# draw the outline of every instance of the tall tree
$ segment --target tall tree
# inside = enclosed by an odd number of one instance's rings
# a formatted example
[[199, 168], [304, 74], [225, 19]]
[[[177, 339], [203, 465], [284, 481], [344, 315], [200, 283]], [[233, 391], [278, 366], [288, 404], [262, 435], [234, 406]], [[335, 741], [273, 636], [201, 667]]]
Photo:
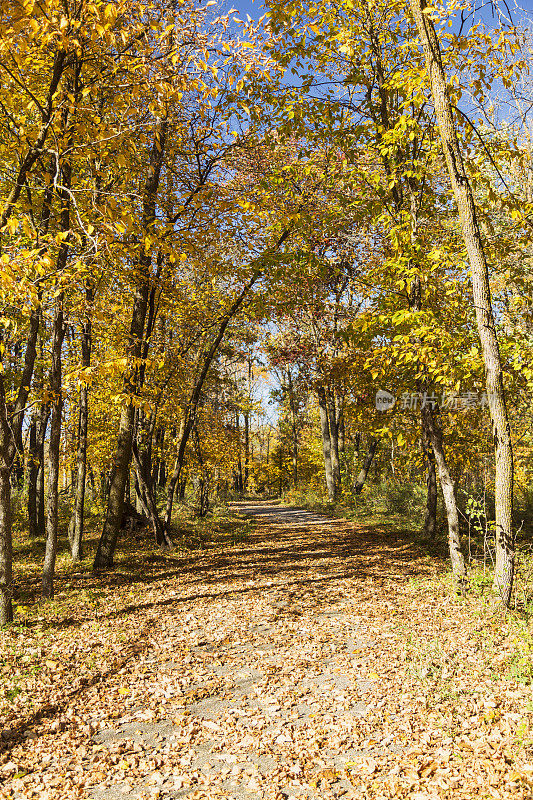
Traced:
[[499, 594], [503, 605], [508, 606], [511, 600], [514, 573], [515, 545], [512, 514], [513, 502], [513, 451], [509, 418], [506, 405], [501, 358], [492, 305], [488, 266], [477, 216], [474, 195], [466, 168], [458, 135], [438, 38], [432, 18], [432, 13], [423, 0], [410, 0], [410, 6], [424, 51], [427, 72], [449, 176], [459, 213], [462, 235], [471, 268], [471, 281], [478, 333], [485, 365], [487, 394], [493, 429], [495, 452], [496, 560], [494, 587]]

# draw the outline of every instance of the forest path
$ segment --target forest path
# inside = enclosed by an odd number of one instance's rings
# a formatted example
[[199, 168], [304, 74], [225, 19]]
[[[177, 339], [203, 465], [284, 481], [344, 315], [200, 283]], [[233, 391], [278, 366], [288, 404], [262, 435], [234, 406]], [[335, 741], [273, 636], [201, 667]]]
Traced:
[[[74, 696], [38, 728], [28, 728], [11, 752], [12, 775], [0, 795], [21, 800], [165, 798], [244, 800], [298, 800], [302, 798], [410, 798], [414, 800], [485, 797], [512, 798], [530, 797], [528, 786], [504, 777], [513, 770], [508, 751], [509, 737], [490, 728], [505, 718], [493, 715], [487, 723], [473, 716], [482, 698], [494, 710], [493, 684], [483, 685], [484, 660], [476, 666], [477, 648], [461, 620], [454, 628], [455, 599], [423, 588], [442, 566], [416, 549], [408, 535], [384, 524], [370, 527], [268, 504], [241, 503], [238, 508], [258, 520], [248, 541], [237, 547], [188, 555], [177, 574], [163, 575], [156, 589], [140, 598], [129, 624], [133, 648], [128, 659]], [[460, 670], [465, 669], [473, 704], [456, 693], [463, 679]]]

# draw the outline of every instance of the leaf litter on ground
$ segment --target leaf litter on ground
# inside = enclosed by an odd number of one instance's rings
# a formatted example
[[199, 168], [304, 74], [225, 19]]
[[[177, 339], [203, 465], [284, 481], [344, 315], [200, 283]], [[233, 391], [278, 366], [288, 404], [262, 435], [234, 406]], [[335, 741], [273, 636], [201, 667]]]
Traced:
[[461, 598], [454, 595], [443, 563], [419, 550], [407, 533], [388, 525], [352, 523], [300, 515], [285, 523], [282, 510], [260, 517], [248, 540], [230, 548], [157, 557], [143, 572], [142, 580], [126, 573], [103, 577], [86, 576], [83, 601], [73, 592], [52, 606], [27, 611], [26, 623], [5, 632], [2, 642], [4, 692], [0, 793], [1, 798], [171, 798], [412, 798], [529, 798], [533, 788], [533, 708], [527, 670], [512, 672], [525, 641], [516, 625], [499, 617], [479, 597]]

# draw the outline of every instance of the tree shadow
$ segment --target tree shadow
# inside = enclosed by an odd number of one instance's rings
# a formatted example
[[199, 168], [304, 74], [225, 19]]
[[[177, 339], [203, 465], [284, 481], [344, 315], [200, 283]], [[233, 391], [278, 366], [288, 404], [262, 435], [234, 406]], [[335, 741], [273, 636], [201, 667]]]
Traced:
[[[303, 516], [297, 523], [288, 508], [287, 515], [290, 527], [284, 522], [270, 522], [267, 514], [257, 520], [258, 525], [245, 544], [223, 550], [211, 548], [182, 555], [165, 551], [157, 551], [147, 555], [143, 547], [132, 546], [127, 556], [122, 557], [115, 572], [105, 574], [83, 573], [77, 578], [69, 576], [71, 582], [87, 591], [106, 593], [141, 585], [146, 590], [176, 579], [180, 580], [180, 595], [169, 598], [140, 600], [106, 612], [102, 606], [96, 614], [92, 611], [86, 615], [67, 616], [49, 622], [49, 627], [59, 630], [80, 627], [89, 619], [114, 620], [134, 612], [174, 605], [179, 606], [200, 599], [215, 599], [240, 593], [247, 594], [274, 583], [278, 591], [284, 587], [313, 587], [319, 604], [327, 603], [328, 587], [344, 579], [403, 582], [434, 573], [436, 560], [433, 554], [430, 566], [427, 552], [413, 540], [412, 531], [400, 530], [394, 522], [368, 525], [349, 523], [343, 520], [322, 518], [316, 523]], [[444, 558], [438, 561], [444, 570]], [[100, 605], [105, 607], [105, 595]], [[241, 585], [249, 582], [251, 587]], [[145, 568], [148, 559], [150, 568]]]
[[[91, 619], [112, 621], [130, 614], [174, 607], [178, 609], [200, 600], [234, 599], [260, 593], [263, 598], [272, 597], [272, 613], [274, 617], [288, 614], [319, 613], [342, 596], [342, 582], [347, 580], [361, 584], [362, 593], [375, 591], [376, 585], [405, 583], [411, 579], [434, 575], [436, 564], [413, 540], [412, 532], [390, 523], [362, 525], [337, 519], [312, 522], [307, 518], [284, 517], [288, 523], [270, 521], [265, 513], [245, 544], [225, 551], [207, 550], [181, 555], [158, 552], [152, 554], [150, 571], [144, 569], [138, 558], [147, 556], [140, 541], [120, 563], [120, 571], [106, 575], [89, 574], [79, 579], [86, 589], [112, 592], [136, 584], [148, 590], [160, 586], [162, 597], [136, 601], [116, 609], [94, 613], [89, 617], [69, 615], [48, 624], [52, 629], [76, 629]], [[99, 683], [144, 651], [150, 640], [150, 622], [148, 621], [132, 646], [109, 669], [90, 678], [53, 704], [37, 711], [3, 734], [0, 749], [9, 750], [22, 740], [27, 730], [61, 713], [71, 700], [85, 690]], [[284, 600], [282, 611], [277, 610], [275, 601], [281, 594]], [[170, 597], [167, 592], [176, 578], [175, 593]], [[444, 562], [437, 562], [437, 567], [444, 568]]]

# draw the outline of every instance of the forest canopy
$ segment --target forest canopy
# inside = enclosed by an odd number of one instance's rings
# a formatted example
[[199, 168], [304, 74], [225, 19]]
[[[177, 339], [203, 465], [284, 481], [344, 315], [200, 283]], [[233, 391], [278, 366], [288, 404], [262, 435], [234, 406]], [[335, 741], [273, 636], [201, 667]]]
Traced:
[[[465, 533], [475, 532], [482, 556], [494, 558], [493, 591], [504, 608], [511, 605], [517, 543], [532, 530], [533, 281], [531, 239], [533, 200], [531, 121], [531, 33], [528, 19], [495, 4], [481, 15], [471, 2], [337, 0], [269, 2], [259, 22], [196, 0], [89, 2], [85, 0], [4, 1], [0, 27], [0, 625], [13, 621], [13, 530], [44, 544], [41, 596], [52, 599], [59, 538], [67, 536], [72, 559], [105, 574], [136, 523], [147, 526], [157, 548], [173, 548], [178, 507], [184, 502], [203, 518], [214, 504], [247, 495], [274, 497], [365, 515], [374, 501], [403, 507], [430, 542], [445, 540], [457, 590], [467, 591], [472, 552], [465, 549]], [[97, 548], [86, 547], [87, 516], [98, 531]]]

